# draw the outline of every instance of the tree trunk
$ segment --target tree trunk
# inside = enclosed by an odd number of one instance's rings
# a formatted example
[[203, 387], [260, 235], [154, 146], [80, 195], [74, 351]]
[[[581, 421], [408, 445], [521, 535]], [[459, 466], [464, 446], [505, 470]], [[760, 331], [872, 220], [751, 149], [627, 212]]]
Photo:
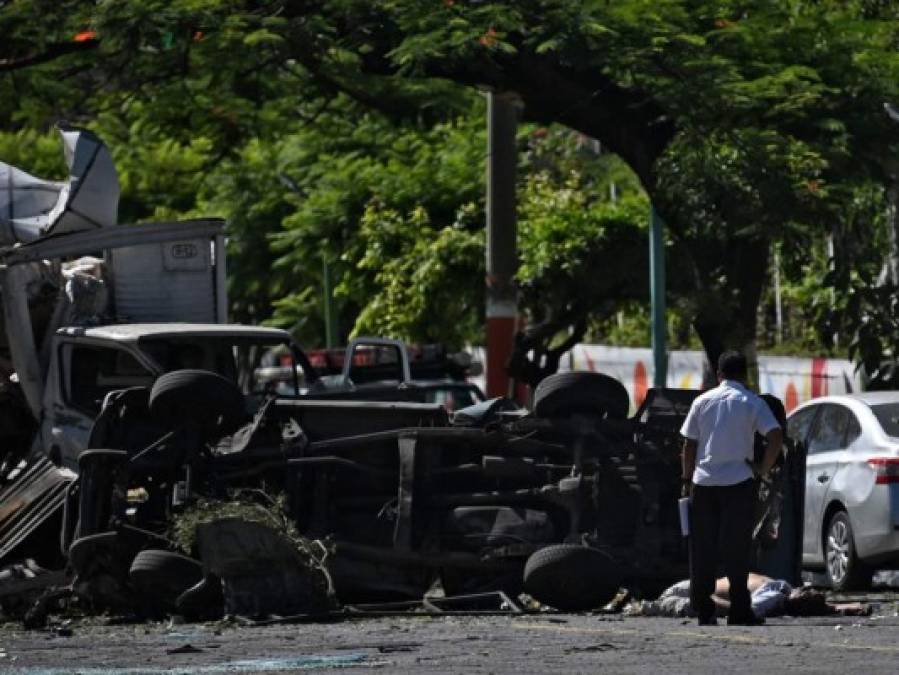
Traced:
[[758, 368], [756, 348], [757, 311], [768, 270], [770, 243], [767, 239], [751, 240], [734, 239], [726, 247], [724, 268], [729, 273], [723, 285], [711, 293], [705, 288], [703, 295], [707, 298], [697, 312], [694, 324], [707, 358], [703, 376], [703, 388], [709, 388], [717, 383], [717, 363], [721, 354], [729, 349], [743, 352], [749, 363], [749, 381], [751, 385], [758, 385]]
[[742, 350], [747, 359], [748, 370], [747, 375], [747, 383], [749, 387], [755, 391], [758, 391], [759, 381], [758, 358], [756, 346], [756, 340], [753, 338], [744, 344]]

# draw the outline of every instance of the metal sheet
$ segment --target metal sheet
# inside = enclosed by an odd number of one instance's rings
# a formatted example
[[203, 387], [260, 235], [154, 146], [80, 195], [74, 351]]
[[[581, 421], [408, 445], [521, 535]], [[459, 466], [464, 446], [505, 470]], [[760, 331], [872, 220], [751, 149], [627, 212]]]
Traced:
[[216, 303], [215, 276], [211, 261], [211, 243], [209, 239], [198, 238], [122, 248], [110, 253], [115, 293], [115, 313], [120, 322], [174, 322], [185, 321], [215, 323]]
[[120, 187], [115, 168], [110, 154], [101, 140], [88, 130], [61, 126], [59, 130], [62, 137], [64, 154], [69, 170], [69, 179], [64, 182], [48, 181], [30, 175], [14, 167], [0, 162], [0, 245], [32, 241], [43, 236], [112, 226], [116, 224]]
[[41, 457], [34, 460], [15, 480], [0, 491], [0, 505], [4, 506], [0, 519], [0, 562], [8, 556], [39, 527], [62, 508], [65, 498], [66, 487], [76, 478], [73, 473], [58, 468], [45, 458]]
[[132, 246], [178, 241], [202, 237], [214, 237], [221, 234], [224, 226], [224, 221], [220, 219], [211, 218], [182, 221], [169, 221], [137, 224], [42, 238], [29, 244], [0, 250], [0, 263], [11, 265], [37, 261], [45, 259], [70, 258], [87, 255], [103, 250], [116, 249]]

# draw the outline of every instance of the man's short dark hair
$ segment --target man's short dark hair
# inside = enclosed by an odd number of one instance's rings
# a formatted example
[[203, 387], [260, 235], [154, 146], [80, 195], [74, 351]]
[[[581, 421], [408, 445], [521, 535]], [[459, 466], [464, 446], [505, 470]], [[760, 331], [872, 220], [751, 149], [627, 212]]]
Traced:
[[732, 380], [744, 380], [748, 372], [747, 358], [742, 353], [735, 351], [728, 351], [721, 354], [718, 360], [718, 371], [721, 377]]

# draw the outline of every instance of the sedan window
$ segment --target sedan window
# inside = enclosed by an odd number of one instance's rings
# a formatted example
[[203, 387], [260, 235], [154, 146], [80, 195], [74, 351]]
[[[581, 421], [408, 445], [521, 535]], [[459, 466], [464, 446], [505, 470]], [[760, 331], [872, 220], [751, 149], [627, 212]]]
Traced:
[[853, 443], [861, 434], [861, 426], [856, 416], [853, 412], [849, 411], [849, 420], [846, 438], [844, 445], [847, 447]]
[[850, 420], [850, 413], [848, 409], [842, 406], [826, 404], [822, 406], [821, 412], [817, 419], [808, 444], [808, 454], [822, 453], [839, 449], [845, 446], [845, 439]]
[[787, 423], [787, 436], [795, 443], [805, 443], [808, 434], [809, 428], [818, 410], [818, 406], [812, 406], [799, 411], [790, 417]]
[[894, 403], [878, 404], [870, 406], [872, 411], [886, 434], [893, 437], [899, 437], [899, 402]]

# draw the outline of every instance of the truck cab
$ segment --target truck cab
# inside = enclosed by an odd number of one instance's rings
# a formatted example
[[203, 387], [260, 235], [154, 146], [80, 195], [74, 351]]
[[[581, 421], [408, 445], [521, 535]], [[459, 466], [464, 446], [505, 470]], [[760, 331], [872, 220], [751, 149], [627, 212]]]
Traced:
[[182, 369], [200, 369], [214, 372], [235, 382], [246, 396], [249, 407], [259, 402], [269, 391], [268, 382], [258, 374], [274, 359], [296, 374], [292, 382], [278, 392], [282, 396], [298, 396], [316, 377], [304, 355], [292, 341], [288, 333], [280, 329], [221, 324], [168, 324], [118, 324], [86, 328], [70, 327], [59, 329], [53, 337], [44, 395], [40, 433], [41, 445], [55, 463], [77, 472], [77, 456], [87, 448], [93, 423], [101, 409], [105, 398], [110, 392], [132, 387], [150, 387], [160, 374]]
[[340, 398], [361, 400], [407, 401], [425, 403], [438, 403], [450, 412], [482, 402], [487, 398], [477, 385], [466, 378], [480, 374], [473, 366], [470, 355], [463, 352], [450, 354], [442, 345], [409, 346], [400, 340], [375, 337], [356, 337], [348, 344], [345, 350], [316, 350], [308, 353], [310, 361], [321, 376], [307, 395], [318, 398]]

